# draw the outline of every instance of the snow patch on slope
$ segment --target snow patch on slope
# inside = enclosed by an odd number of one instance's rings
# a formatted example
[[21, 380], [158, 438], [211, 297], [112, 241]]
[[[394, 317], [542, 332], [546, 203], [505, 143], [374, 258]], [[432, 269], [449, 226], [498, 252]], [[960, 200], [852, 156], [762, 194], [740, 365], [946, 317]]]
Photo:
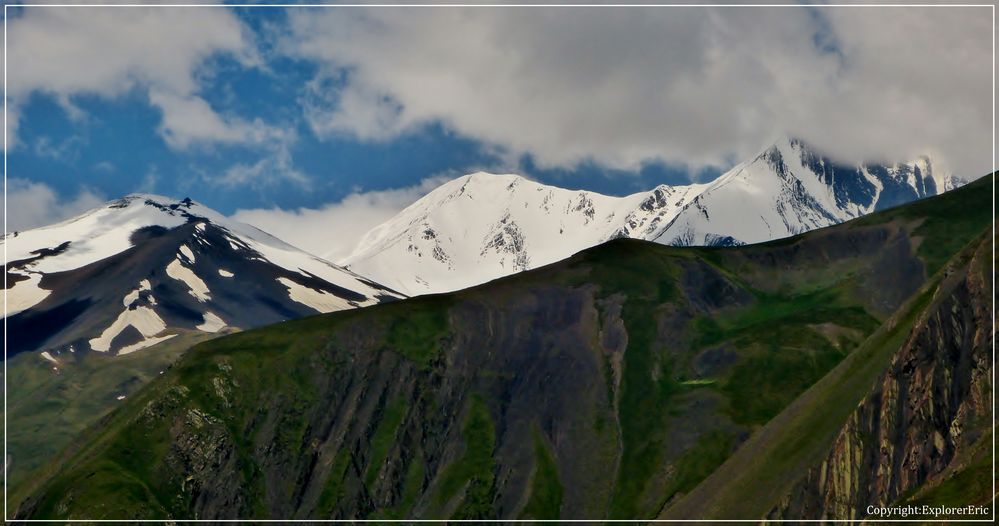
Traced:
[[203, 315], [203, 323], [196, 326], [197, 329], [206, 332], [215, 333], [226, 327], [226, 323], [219, 317], [210, 311], [206, 311]]
[[[192, 264], [196, 262], [195, 256], [191, 250], [187, 245], [181, 245], [179, 249], [182, 254], [188, 261], [188, 262]], [[201, 226], [201, 224], [198, 225]]]
[[[140, 350], [170, 339], [178, 335], [176, 334], [168, 334], [163, 336], [148, 338], [140, 342], [122, 347], [118, 352], [118, 355], [123, 355]], [[124, 399], [124, 396], [120, 396], [119, 400]]]
[[12, 316], [20, 312], [30, 308], [41, 302], [51, 294], [51, 291], [44, 289], [39, 286], [42, 277], [40, 274], [28, 274], [28, 279], [19, 281], [5, 291], [7, 316]]
[[126, 327], [131, 326], [138, 330], [146, 338], [156, 335], [166, 329], [166, 324], [155, 311], [148, 307], [142, 306], [124, 310], [113, 323], [103, 331], [99, 337], [88, 341], [93, 351], [108, 352], [112, 342]]
[[320, 291], [306, 287], [284, 277], [281, 277], [276, 280], [289, 289], [289, 296], [292, 300], [307, 306], [321, 313], [325, 313], [352, 308], [354, 306], [345, 300], [334, 295], [324, 291]]
[[[151, 290], [151, 285], [148, 279], [143, 279], [139, 284], [138, 288], [128, 293], [123, 299], [123, 303], [125, 307], [129, 307], [138, 300], [142, 291], [147, 291]], [[150, 301], [155, 305], [155, 300]]]
[[190, 294], [203, 303], [210, 300], [210, 291], [205, 283], [192, 271], [183, 265], [179, 260], [175, 259], [166, 267], [166, 272], [169, 277], [182, 282], [188, 287]]

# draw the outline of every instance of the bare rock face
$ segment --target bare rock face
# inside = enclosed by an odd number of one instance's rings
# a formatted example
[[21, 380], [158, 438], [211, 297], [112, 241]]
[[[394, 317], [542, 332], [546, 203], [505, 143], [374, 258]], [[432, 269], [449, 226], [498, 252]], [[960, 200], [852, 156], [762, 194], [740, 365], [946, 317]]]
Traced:
[[991, 311], [990, 242], [981, 243], [971, 259], [963, 265], [952, 265], [943, 271], [948, 274], [888, 369], [844, 425], [826, 459], [810, 470], [769, 514], [769, 518], [858, 519], [866, 517], [868, 505], [885, 506], [898, 503], [920, 486], [936, 484], [946, 474], [957, 470], [964, 453], [988, 432], [992, 383], [991, 349], [995, 326]]

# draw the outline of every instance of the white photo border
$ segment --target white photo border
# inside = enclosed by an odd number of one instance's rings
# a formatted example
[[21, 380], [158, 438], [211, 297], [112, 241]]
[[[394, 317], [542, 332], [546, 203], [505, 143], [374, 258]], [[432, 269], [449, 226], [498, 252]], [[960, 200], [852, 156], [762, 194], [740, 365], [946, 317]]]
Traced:
[[[86, 4], [10, 3], [4, 1], [4, 65], [3, 136], [4, 234], [7, 234], [7, 152], [8, 148], [7, 91], [7, 37], [8, 7], [22, 8], [53, 7], [83, 8], [88, 7], [123, 7], [168, 8], [172, 7], [241, 8], [352, 8], [616, 8], [639, 7], [737, 8], [768, 7], [795, 8], [861, 8], [872, 7], [895, 8], [950, 8], [991, 7], [992, 31], [992, 300], [992, 423], [992, 488], [991, 519], [960, 519], [918, 520], [924, 523], [971, 523], [996, 521], [996, 428], [996, 343], [995, 339], [996, 301], [996, 263], [995, 252], [996, 230], [996, 120], [995, 41], [996, 30], [995, 4], [930, 4], [908, 3], [883, 4], [873, 3], [839, 4], [722, 4], [661, 4], [651, 3], [593, 4], [577, 3], [555, 4], [465, 4], [461, 3], [425, 4], [294, 4], [282, 3], [260, 4], [178, 4], [90, 3]], [[176, 519], [169, 520], [141, 519], [52, 520], [46, 519], [20, 519], [16, 522], [35, 523], [70, 523], [81, 522], [104, 523], [330, 523], [562, 523], [590, 523], [594, 520], [560, 519], [458, 520], [404, 519], [395, 520], [379, 519]], [[757, 519], [600, 519], [599, 522], [620, 523], [659, 523], [670, 522], [693, 523], [855, 523], [850, 519]], [[5, 522], [15, 520], [8, 516], [7, 458], [7, 266], [7, 244], [3, 244], [4, 269], [4, 367], [4, 429], [3, 460], [4, 464], [3, 507]], [[886, 519], [866, 518], [862, 522], [913, 522], [913, 519]]]

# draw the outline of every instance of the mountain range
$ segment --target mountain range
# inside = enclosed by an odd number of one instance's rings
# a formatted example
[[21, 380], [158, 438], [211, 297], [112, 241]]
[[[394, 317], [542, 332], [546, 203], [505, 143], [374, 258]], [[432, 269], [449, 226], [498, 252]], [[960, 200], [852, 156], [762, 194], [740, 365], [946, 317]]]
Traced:
[[993, 499], [991, 471], [994, 227], [991, 180], [985, 178], [953, 191], [784, 239], [746, 246], [676, 247], [634, 239], [614, 239], [555, 263], [454, 293], [427, 295], [270, 325], [202, 342], [86, 431], [15, 490], [10, 507], [18, 519], [435, 519], [775, 519], [869, 519], [871, 506], [989, 506]]
[[964, 182], [938, 170], [926, 156], [905, 164], [848, 166], [833, 161], [800, 140], [785, 138], [762, 150], [757, 156], [736, 166], [710, 183], [679, 186], [661, 185], [652, 190], [623, 197], [546, 186], [516, 175], [470, 174], [444, 184], [365, 235], [353, 252], [338, 263], [407, 295], [453, 291], [564, 259], [576, 252], [616, 238], [627, 237], [676, 246], [733, 246], [782, 238], [849, 220], [866, 214], [950, 190]]
[[543, 185], [516, 175], [470, 174], [443, 184], [389, 220], [368, 232], [350, 256], [335, 264], [298, 249], [254, 227], [237, 222], [195, 201], [140, 194], [128, 196], [56, 225], [6, 235], [2, 241], [8, 256], [6, 290], [8, 354], [40, 350], [48, 360], [61, 354], [96, 352], [124, 355], [187, 332], [212, 333], [250, 328], [307, 315], [369, 305], [408, 296], [457, 290], [562, 260], [581, 250], [616, 238], [634, 238], [675, 246], [735, 246], [787, 237], [952, 189], [964, 182], [936, 169], [928, 158], [886, 166], [872, 164], [852, 167], [834, 163], [798, 139], [782, 139], [708, 184], [665, 186], [621, 198]]

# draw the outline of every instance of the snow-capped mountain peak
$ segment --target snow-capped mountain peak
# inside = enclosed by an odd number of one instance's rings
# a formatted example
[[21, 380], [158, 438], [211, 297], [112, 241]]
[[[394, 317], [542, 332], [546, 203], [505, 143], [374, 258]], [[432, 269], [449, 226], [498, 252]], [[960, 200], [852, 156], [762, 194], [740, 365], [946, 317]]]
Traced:
[[517, 175], [478, 172], [455, 179], [434, 190], [387, 222], [376, 227], [363, 237], [356, 250], [341, 263], [360, 272], [382, 275], [395, 290], [418, 292], [452, 290], [562, 259], [567, 247], [585, 243], [589, 246], [634, 229], [649, 228], [649, 218], [670, 207], [668, 195], [653, 200], [645, 193], [619, 198], [588, 192], [546, 186]]
[[58, 224], [6, 235], [3, 240], [8, 257], [6, 301], [9, 332], [9, 353], [46, 348], [51, 353], [86, 350], [122, 354], [143, 348], [186, 331], [216, 332], [226, 327], [246, 328], [294, 317], [368, 305], [401, 296], [395, 292], [325, 260], [302, 251], [254, 227], [233, 221], [191, 199], [176, 200], [149, 194], [132, 194]]
[[670, 245], [706, 245], [755, 243], [786, 237], [852, 219], [869, 213], [940, 193], [959, 184], [959, 180], [935, 171], [928, 156], [911, 162], [888, 165], [870, 164], [855, 166], [836, 163], [799, 139], [785, 138], [766, 148], [751, 160], [736, 166], [717, 179], [692, 199], [663, 232], [651, 239]]

